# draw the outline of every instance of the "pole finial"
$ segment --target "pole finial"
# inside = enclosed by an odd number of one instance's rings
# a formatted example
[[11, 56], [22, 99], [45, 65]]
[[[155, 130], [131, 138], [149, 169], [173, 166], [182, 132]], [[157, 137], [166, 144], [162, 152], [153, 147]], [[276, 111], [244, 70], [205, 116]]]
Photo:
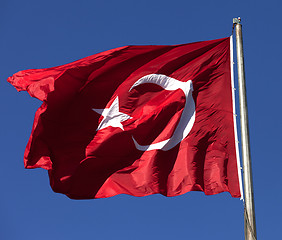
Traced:
[[233, 18], [233, 24], [237, 24], [241, 22], [241, 18], [239, 17], [237, 18]]
[[233, 35], [234, 29], [236, 24], [240, 24], [241, 20], [241, 17], [237, 17], [239, 18], [233, 18], [233, 23], [232, 30], [232, 34], [230, 35]]

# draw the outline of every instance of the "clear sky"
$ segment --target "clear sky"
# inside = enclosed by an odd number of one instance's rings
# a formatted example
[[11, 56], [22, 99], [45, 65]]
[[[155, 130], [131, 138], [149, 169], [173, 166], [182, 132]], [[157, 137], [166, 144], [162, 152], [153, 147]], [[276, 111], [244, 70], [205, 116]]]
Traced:
[[61, 194], [54, 193], [50, 187], [47, 173], [44, 169], [26, 170], [23, 166], [23, 153], [30, 134], [35, 111], [42, 104], [39, 100], [32, 98], [25, 92], [19, 93], [5, 80], [11, 75], [20, 70], [35, 68], [44, 68], [64, 64], [109, 49], [126, 45], [145, 44], [175, 44], [214, 39], [230, 36], [232, 29], [232, 18], [240, 16], [242, 19], [250, 129], [250, 133], [258, 239], [278, 239], [280, 235], [282, 207], [281, 175], [282, 163], [280, 151], [282, 142], [281, 111], [281, 57], [282, 53], [281, 42], [281, 13], [282, 5], [281, 1], [242, 0], [234, 1], [227, 0], [201, 1], [173, 0], [145, 0], [141, 1], [127, 0], [112, 1], [80, 0], [1, 0], [0, 15], [0, 102], [1, 116], [0, 121], [1, 149], [0, 186], [1, 191], [0, 206], [0, 239], [6, 240], [93, 239], [149, 239], [226, 239], [233, 240], [243, 239], [244, 234], [243, 217], [243, 202], [224, 193], [213, 196], [207, 196], [199, 192], [191, 192], [178, 197], [168, 198], [158, 195], [139, 198], [125, 195], [121, 195], [107, 199], [87, 200], [72, 200]]

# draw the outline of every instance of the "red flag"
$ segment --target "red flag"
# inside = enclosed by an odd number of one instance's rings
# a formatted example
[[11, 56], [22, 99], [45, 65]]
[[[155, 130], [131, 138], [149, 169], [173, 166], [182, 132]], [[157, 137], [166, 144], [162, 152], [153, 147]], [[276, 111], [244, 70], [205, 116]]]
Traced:
[[206, 195], [228, 192], [234, 197], [240, 197], [240, 186], [235, 139], [231, 73], [230, 37], [216, 40], [169, 46], [125, 46], [90, 56], [72, 63], [52, 68], [20, 71], [7, 80], [20, 91], [25, 90], [32, 96], [42, 100], [44, 104], [36, 111], [32, 132], [24, 154], [24, 163], [26, 168], [35, 168], [40, 167], [48, 170], [52, 189], [75, 199], [102, 198], [124, 193], [136, 196], [143, 196], [158, 193], [168, 196], [175, 196], [191, 191], [203, 191]]

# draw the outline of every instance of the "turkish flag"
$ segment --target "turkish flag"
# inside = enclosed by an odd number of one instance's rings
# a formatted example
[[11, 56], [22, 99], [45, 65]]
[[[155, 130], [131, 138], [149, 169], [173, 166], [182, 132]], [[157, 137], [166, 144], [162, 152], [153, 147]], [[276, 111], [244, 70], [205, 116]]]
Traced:
[[233, 106], [231, 70], [231, 38], [225, 38], [216, 40], [169, 46], [127, 46], [114, 49], [90, 56], [66, 65], [51, 68], [20, 71], [7, 80], [19, 91], [25, 90], [32, 96], [44, 101], [36, 113], [31, 135], [24, 154], [24, 164], [27, 169], [40, 167], [48, 170], [52, 189], [56, 192], [62, 193], [73, 199], [84, 199], [110, 197], [122, 193], [137, 196], [142, 196], [159, 193], [168, 196], [175, 196], [191, 191], [203, 191], [206, 195], [228, 192], [234, 197], [241, 197], [240, 176], [235, 139], [236, 137]]

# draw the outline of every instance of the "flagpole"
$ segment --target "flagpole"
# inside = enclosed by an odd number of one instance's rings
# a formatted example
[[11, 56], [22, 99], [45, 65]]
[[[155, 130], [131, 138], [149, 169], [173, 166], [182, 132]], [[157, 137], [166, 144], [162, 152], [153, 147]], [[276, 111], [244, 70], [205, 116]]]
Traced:
[[254, 201], [253, 188], [252, 173], [250, 153], [249, 136], [248, 117], [247, 102], [246, 95], [245, 74], [244, 63], [243, 48], [242, 31], [241, 18], [233, 18], [233, 24], [235, 25], [236, 39], [237, 62], [238, 70], [239, 99], [240, 105], [240, 111], [241, 133], [242, 153], [243, 171], [244, 193], [245, 200], [244, 211], [245, 240], [257, 240], [256, 227]]

